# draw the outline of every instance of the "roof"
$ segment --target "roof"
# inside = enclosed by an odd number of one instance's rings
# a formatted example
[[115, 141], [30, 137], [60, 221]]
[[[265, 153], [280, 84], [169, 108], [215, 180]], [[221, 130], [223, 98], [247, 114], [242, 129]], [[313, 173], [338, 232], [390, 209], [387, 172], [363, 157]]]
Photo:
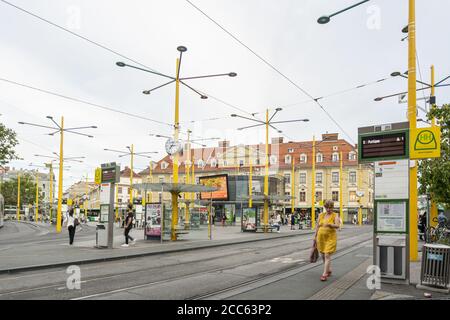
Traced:
[[[131, 169], [127, 166], [120, 172], [120, 176], [123, 177], [130, 177], [131, 175]], [[133, 172], [133, 177], [139, 178], [141, 177], [140, 174], [139, 174], [134, 171]]]

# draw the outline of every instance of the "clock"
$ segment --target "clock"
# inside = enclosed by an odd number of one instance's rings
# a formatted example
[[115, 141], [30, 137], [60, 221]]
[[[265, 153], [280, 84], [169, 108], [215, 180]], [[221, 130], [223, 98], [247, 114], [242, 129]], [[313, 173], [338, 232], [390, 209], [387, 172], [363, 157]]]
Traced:
[[176, 141], [172, 138], [170, 138], [166, 141], [165, 146], [166, 152], [170, 155], [174, 155], [179, 152], [181, 151], [182, 147], [180, 140]]

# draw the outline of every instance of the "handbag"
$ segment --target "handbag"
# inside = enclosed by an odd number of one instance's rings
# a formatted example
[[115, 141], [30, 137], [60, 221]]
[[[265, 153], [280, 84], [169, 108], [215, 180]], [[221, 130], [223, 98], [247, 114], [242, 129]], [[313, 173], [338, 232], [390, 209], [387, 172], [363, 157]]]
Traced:
[[314, 239], [313, 246], [311, 249], [310, 256], [310, 262], [313, 263], [317, 262], [319, 255], [319, 253], [317, 248], [317, 244], [315, 240]]

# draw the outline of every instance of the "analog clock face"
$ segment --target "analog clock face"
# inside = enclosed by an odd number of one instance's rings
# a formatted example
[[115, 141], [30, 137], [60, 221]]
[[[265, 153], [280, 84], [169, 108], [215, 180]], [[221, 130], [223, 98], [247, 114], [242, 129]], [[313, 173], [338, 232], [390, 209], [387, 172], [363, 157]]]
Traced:
[[166, 150], [166, 151], [169, 155], [173, 155], [179, 152], [181, 148], [181, 144], [180, 141], [176, 141], [172, 138], [169, 138], [166, 142], [165, 146]]

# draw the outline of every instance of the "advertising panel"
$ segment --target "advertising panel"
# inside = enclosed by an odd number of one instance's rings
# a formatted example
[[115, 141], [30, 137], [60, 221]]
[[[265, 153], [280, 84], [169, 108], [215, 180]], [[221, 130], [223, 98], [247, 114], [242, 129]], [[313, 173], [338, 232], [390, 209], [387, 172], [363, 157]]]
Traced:
[[256, 230], [256, 208], [245, 208], [243, 209], [243, 213], [242, 222], [243, 230], [251, 231]]
[[228, 201], [228, 175], [224, 174], [225, 175], [208, 176], [204, 177], [200, 177], [199, 180], [200, 184], [210, 187], [215, 187], [219, 189], [217, 191], [209, 192], [200, 192], [200, 200], [219, 200]]
[[159, 203], [152, 203], [146, 205], [146, 220], [145, 235], [148, 237], [158, 237], [158, 239], [161, 235], [161, 217], [162, 205]]

